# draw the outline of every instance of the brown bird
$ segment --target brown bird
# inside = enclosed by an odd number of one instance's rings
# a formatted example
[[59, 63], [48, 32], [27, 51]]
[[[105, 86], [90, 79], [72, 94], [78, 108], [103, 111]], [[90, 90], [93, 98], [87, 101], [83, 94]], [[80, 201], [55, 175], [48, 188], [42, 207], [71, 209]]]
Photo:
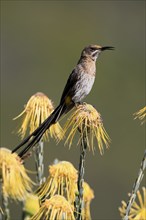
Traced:
[[96, 70], [96, 61], [102, 51], [109, 50], [113, 50], [114, 48], [115, 47], [108, 46], [104, 46], [104, 47], [96, 45], [89, 45], [82, 50], [81, 56], [76, 66], [73, 70], [68, 79], [62, 95], [61, 98], [60, 103], [58, 106], [46, 120], [31, 134], [18, 145], [12, 152], [12, 153], [16, 151], [23, 146], [24, 146], [24, 148], [19, 154], [20, 157], [24, 157], [22, 156], [33, 146], [37, 143], [39, 142], [43, 135], [50, 126], [58, 121], [63, 114], [65, 114], [71, 110], [74, 106], [78, 104], [89, 94], [91, 90], [95, 80]]

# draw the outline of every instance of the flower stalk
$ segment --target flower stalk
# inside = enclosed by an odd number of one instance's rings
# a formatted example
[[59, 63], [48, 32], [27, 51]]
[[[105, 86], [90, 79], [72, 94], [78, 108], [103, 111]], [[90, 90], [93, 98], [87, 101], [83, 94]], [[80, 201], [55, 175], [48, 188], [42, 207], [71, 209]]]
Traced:
[[[128, 215], [128, 220], [145, 220], [146, 218], [146, 188], [144, 187], [142, 187], [142, 191], [138, 190], [136, 194], [137, 198], [137, 201], [134, 201], [131, 207], [130, 211]], [[123, 219], [124, 219], [125, 213], [125, 211], [127, 207], [127, 205], [125, 201], [122, 201], [122, 207], [119, 208], [120, 214], [122, 218]], [[128, 194], [128, 196], [131, 196], [131, 194]]]
[[43, 161], [44, 157], [43, 154], [44, 156], [44, 144], [43, 140], [40, 140], [38, 144], [37, 145], [36, 147], [35, 145], [35, 152], [34, 156], [35, 160], [36, 172], [37, 172], [36, 175], [36, 182], [39, 186], [45, 181], [44, 172], [44, 165]]
[[67, 142], [69, 143], [69, 147], [72, 145], [75, 134], [79, 132], [80, 134], [79, 140], [78, 143], [80, 143], [81, 148], [80, 149], [80, 154], [79, 171], [78, 180], [77, 184], [78, 190], [74, 204], [75, 208], [74, 213], [76, 220], [80, 220], [83, 218], [82, 215], [84, 206], [83, 199], [83, 188], [85, 169], [85, 160], [87, 148], [93, 152], [94, 154], [95, 145], [94, 140], [98, 141], [97, 142], [100, 153], [102, 155], [104, 151], [104, 145], [105, 145], [107, 149], [109, 147], [110, 139], [103, 125], [103, 122], [100, 114], [92, 105], [85, 103], [78, 105], [76, 109], [73, 113], [68, 119], [64, 127], [64, 133], [65, 133], [70, 130], [66, 140], [66, 144]]
[[2, 208], [5, 220], [10, 220], [10, 211], [8, 205], [8, 197], [6, 197], [2, 192]]
[[141, 182], [143, 178], [145, 169], [146, 167], [146, 152], [145, 150], [144, 156], [142, 160], [140, 168], [137, 179], [136, 180], [133, 186], [132, 193], [130, 195], [129, 201], [128, 201], [125, 212], [125, 216], [124, 216], [123, 220], [128, 220], [129, 218], [130, 211], [135, 200], [137, 193], [138, 190]]
[[78, 195], [76, 196], [75, 205], [75, 214], [76, 220], [81, 220], [82, 218], [83, 201], [83, 191], [84, 193], [83, 186], [84, 181], [85, 167], [85, 161], [87, 146], [87, 138], [86, 133], [85, 131], [82, 135], [81, 146], [80, 150], [80, 154], [79, 171], [78, 180], [77, 184], [78, 190]]

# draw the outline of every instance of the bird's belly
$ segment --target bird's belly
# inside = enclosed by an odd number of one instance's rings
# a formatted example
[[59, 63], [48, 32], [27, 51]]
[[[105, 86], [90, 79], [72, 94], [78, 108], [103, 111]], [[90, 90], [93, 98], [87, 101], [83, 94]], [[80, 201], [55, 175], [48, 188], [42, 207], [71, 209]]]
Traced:
[[81, 77], [80, 77], [74, 87], [74, 95], [72, 97], [73, 102], [77, 103], [78, 102], [82, 101], [90, 92], [94, 83], [95, 79], [95, 76], [94, 75], [90, 75], [85, 73], [83, 73]]

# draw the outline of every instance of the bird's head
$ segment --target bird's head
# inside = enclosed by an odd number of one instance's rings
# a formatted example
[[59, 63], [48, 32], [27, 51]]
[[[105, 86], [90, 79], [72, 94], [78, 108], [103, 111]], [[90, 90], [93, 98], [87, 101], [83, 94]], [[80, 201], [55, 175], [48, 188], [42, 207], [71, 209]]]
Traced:
[[90, 45], [86, 47], [85, 47], [82, 52], [81, 55], [82, 57], [86, 57], [92, 59], [93, 61], [97, 61], [96, 60], [101, 52], [107, 50], [113, 50], [114, 48], [115, 47], [107, 46], [102, 46], [104, 47], [97, 45]]

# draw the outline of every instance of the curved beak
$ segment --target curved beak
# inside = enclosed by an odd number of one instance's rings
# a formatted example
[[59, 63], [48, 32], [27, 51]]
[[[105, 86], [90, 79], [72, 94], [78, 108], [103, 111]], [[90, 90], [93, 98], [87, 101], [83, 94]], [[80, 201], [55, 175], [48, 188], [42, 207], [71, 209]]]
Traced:
[[110, 46], [103, 46], [105, 47], [101, 47], [101, 51], [108, 50], [114, 50], [114, 47]]

